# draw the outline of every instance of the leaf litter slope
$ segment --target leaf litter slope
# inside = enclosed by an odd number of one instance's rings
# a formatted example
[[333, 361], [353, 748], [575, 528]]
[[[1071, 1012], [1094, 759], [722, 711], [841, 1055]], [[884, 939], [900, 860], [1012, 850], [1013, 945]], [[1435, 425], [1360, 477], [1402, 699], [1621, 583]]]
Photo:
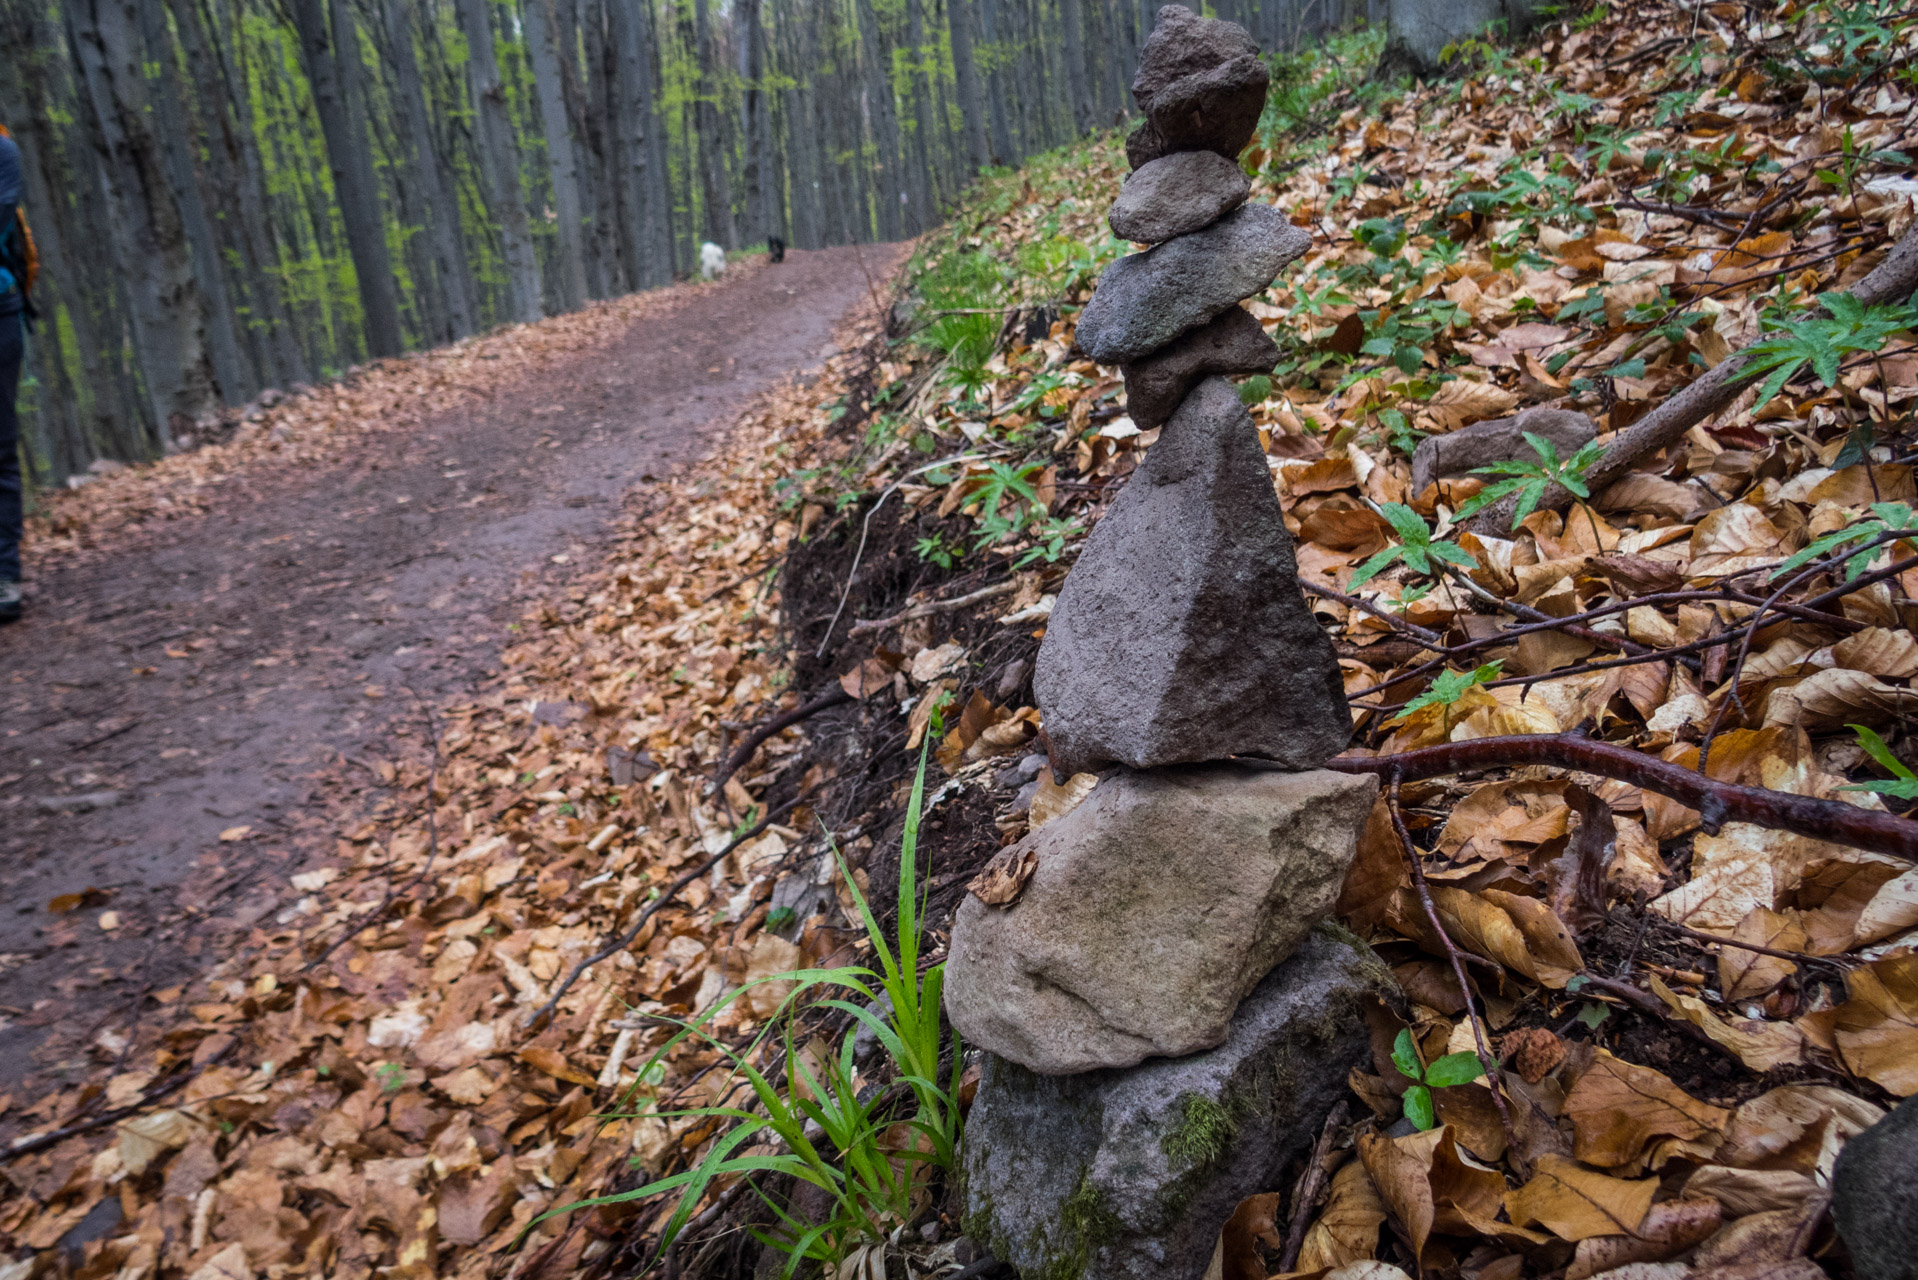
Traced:
[[[1810, 298], [1857, 283], [1911, 223], [1909, 23], [1851, 8], [1642, 7], [1550, 28], [1517, 56], [1482, 49], [1460, 80], [1410, 94], [1345, 88], [1366, 52], [1290, 66], [1254, 166], [1263, 197], [1321, 234], [1313, 253], [1252, 306], [1288, 353], [1271, 381], [1247, 389], [1318, 609], [1340, 643], [1362, 756], [1478, 739], [1540, 738], [1526, 766], [1483, 782], [1410, 782], [1370, 823], [1340, 911], [1395, 967], [1422, 1064], [1493, 1046], [1502, 1113], [1485, 1081], [1429, 1088], [1437, 1128], [1391, 1137], [1415, 1078], [1391, 1060], [1401, 1024], [1381, 1018], [1374, 1064], [1351, 1079], [1368, 1118], [1333, 1140], [1322, 1200], [1299, 1218], [1298, 1271], [1362, 1262], [1585, 1276], [1636, 1261], [1806, 1270], [1834, 1152], [1918, 1082], [1918, 905], [1904, 860], [1742, 823], [1704, 831], [1701, 813], [1624, 781], [1552, 769], [1549, 737], [1565, 732], [1753, 786], [1858, 805], [1883, 803], [1851, 786], [1883, 775], [1848, 724], [1878, 729], [1898, 754], [1917, 661], [1902, 540], [1874, 549], [1897, 570], [1852, 591], [1836, 563], [1792, 587], [1788, 611], [1757, 614], [1791, 553], [1913, 494], [1903, 430], [1915, 359], [1906, 329], [1832, 367], [1810, 352], [1769, 401], [1752, 391], [1576, 510], [1536, 510], [1517, 527], [1460, 532], [1451, 518], [1491, 475], [1409, 491], [1415, 441], [1539, 403], [1578, 408], [1614, 433], [1734, 350], [1804, 326]], [[41, 1249], [123, 1184], [136, 1216], [94, 1261], [192, 1272], [205, 1264], [478, 1274], [539, 1211], [614, 1183], [629, 1159], [652, 1175], [688, 1166], [713, 1133], [686, 1121], [592, 1115], [625, 1087], [669, 1107], [723, 1092], [712, 1054], [676, 1053], [661, 1079], [630, 1078], [662, 1015], [698, 1011], [744, 980], [825, 959], [842, 944], [827, 915], [774, 917], [774, 895], [811, 913], [843, 895], [802, 812], [740, 849], [563, 999], [553, 1027], [528, 1037], [524, 1016], [688, 861], [723, 847], [744, 816], [836, 781], [859, 795], [814, 809], [856, 848], [884, 831], [892, 795], [856, 786], [868, 762], [843, 727], [777, 736], [715, 797], [702, 790], [739, 728], [822, 691], [784, 688], [780, 625], [806, 638], [801, 668], [833, 673], [884, 747], [917, 740], [940, 692], [964, 711], [940, 747], [942, 800], [988, 851], [1084, 793], [1076, 779], [1012, 799], [1035, 727], [1021, 667], [1083, 532], [1154, 440], [1126, 420], [1117, 374], [1074, 357], [1070, 315], [1119, 246], [1100, 221], [1123, 167], [1113, 143], [1048, 158], [985, 187], [920, 263], [924, 339], [766, 407], [747, 439], [633, 535], [632, 551], [543, 613], [490, 698], [451, 710], [437, 752], [397, 760], [389, 813], [350, 837], [265, 949], [181, 993], [173, 1038], [104, 1067], [102, 1104], [132, 1099], [182, 1061], [206, 1064], [143, 1133], [74, 1141], [12, 1165], [15, 1247]], [[891, 550], [913, 539], [929, 590], [850, 613], [827, 635], [830, 604], [787, 618], [769, 569], [892, 520]], [[531, 1268], [568, 1273], [661, 1225], [670, 1205], [603, 1208], [535, 1228]], [[1254, 1203], [1227, 1237], [1236, 1274], [1276, 1271], [1285, 1213]], [[1473, 561], [1398, 556], [1348, 593], [1358, 567], [1405, 538], [1407, 510]], [[873, 380], [883, 412], [833, 431], [852, 377]], [[24, 1111], [37, 1128], [96, 1103], [67, 1094]], [[717, 1029], [743, 1044], [754, 1012], [739, 1001]], [[968, 318], [1013, 303], [1044, 303], [1007, 326]], [[1413, 881], [1394, 817], [1411, 833], [1431, 910]], [[145, 1158], [167, 1159], [165, 1185], [120, 1174]], [[580, 709], [555, 725], [525, 715], [532, 699]], [[206, 1204], [203, 1230], [165, 1234], [191, 1204]]]

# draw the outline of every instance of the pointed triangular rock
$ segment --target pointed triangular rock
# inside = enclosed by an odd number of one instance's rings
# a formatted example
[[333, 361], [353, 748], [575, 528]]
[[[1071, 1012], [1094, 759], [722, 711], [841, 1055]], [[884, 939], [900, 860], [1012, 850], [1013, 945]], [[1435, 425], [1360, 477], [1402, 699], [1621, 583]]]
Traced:
[[1352, 726], [1333, 645], [1302, 601], [1292, 543], [1253, 424], [1231, 383], [1215, 376], [1199, 384], [1182, 404], [1110, 510], [1095, 527], [1050, 616], [1034, 679], [1056, 776], [1063, 777], [1114, 762], [1140, 768], [1245, 755], [1268, 758], [1297, 769], [1315, 768], [1345, 747]]

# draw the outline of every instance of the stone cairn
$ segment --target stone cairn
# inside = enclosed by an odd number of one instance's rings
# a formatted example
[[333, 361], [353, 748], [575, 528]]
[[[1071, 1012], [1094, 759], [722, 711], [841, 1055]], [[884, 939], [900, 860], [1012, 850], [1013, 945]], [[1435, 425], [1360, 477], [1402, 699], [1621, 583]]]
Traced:
[[944, 997], [964, 1040], [989, 1052], [964, 1141], [968, 1230], [1030, 1280], [1201, 1280], [1228, 1215], [1309, 1146], [1367, 1044], [1362, 1002], [1392, 989], [1390, 975], [1362, 943], [1326, 923], [1377, 790], [1377, 779], [1319, 768], [1347, 744], [1351, 726], [1333, 646], [1303, 602], [1290, 538], [1255, 426], [1227, 375], [1271, 372], [1278, 349], [1241, 302], [1264, 289], [1311, 241], [1273, 206], [1247, 203], [1250, 185], [1236, 162], [1261, 114], [1269, 76], [1246, 30], [1167, 4], [1145, 46], [1132, 91], [1146, 119], [1126, 144], [1133, 169], [1108, 217], [1115, 234], [1152, 245], [1107, 269], [1078, 323], [1078, 343], [1099, 363], [1121, 366], [1133, 421], [1163, 433], [1087, 541], [1050, 617], [1034, 680], [1055, 776], [1099, 774], [1085, 801], [998, 856], [1002, 868], [1032, 867], [1021, 892], [999, 907], [968, 895], [955, 918]]

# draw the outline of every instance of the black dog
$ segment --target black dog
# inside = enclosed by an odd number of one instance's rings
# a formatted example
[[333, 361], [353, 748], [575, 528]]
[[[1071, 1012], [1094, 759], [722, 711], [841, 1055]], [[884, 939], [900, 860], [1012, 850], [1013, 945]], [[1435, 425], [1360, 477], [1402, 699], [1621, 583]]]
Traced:
[[786, 247], [784, 240], [776, 236], [772, 236], [768, 238], [769, 261], [774, 264], [783, 263]]

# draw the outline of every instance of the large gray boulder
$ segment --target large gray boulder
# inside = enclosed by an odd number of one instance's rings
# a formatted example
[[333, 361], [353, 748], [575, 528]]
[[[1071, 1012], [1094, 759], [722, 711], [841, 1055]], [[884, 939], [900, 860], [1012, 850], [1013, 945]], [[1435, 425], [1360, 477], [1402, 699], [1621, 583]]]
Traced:
[[1246, 175], [1235, 162], [1211, 151], [1190, 151], [1162, 157], [1131, 173], [1106, 218], [1115, 236], [1153, 245], [1201, 229], [1245, 203], [1251, 186]]
[[1224, 1224], [1242, 1198], [1280, 1187], [1287, 1165], [1308, 1150], [1329, 1110], [1345, 1091], [1347, 1072], [1369, 1053], [1363, 1002], [1396, 991], [1389, 971], [1358, 939], [1328, 926], [1261, 982], [1240, 1007], [1223, 1045], [1201, 1055], [1153, 1061], [1131, 1069], [1050, 1078], [988, 1056], [966, 1129], [962, 1153], [969, 1233], [1025, 1276], [1055, 1280], [1199, 1280], [1209, 1264]]
[[[1521, 38], [1547, 16], [1558, 11], [1543, 0], [1386, 0], [1387, 41], [1376, 73], [1382, 77], [1408, 74], [1428, 79], [1446, 72], [1445, 50], [1473, 38], [1492, 39], [1499, 34], [1494, 24], [1503, 24], [1503, 39]], [[1476, 64], [1467, 59], [1450, 64], [1455, 75], [1459, 68]]]
[[1279, 358], [1279, 348], [1255, 318], [1242, 307], [1234, 306], [1158, 351], [1122, 367], [1129, 415], [1140, 429], [1147, 430], [1167, 422], [1193, 386], [1207, 375], [1269, 374]]
[[1908, 1099], [1872, 1127], [1851, 1138], [1839, 1156], [1833, 1174], [1833, 1217], [1849, 1252], [1858, 1280], [1918, 1280], [1918, 1106]]
[[946, 1011], [963, 1040], [1042, 1074], [1068, 1074], [1199, 1052], [1220, 1044], [1242, 999], [1274, 966], [1286, 959], [1334, 904], [1377, 791], [1376, 777], [1321, 770], [1292, 773], [1216, 764], [1107, 773], [1079, 806], [1028, 835], [1008, 860], [1035, 855], [1031, 878], [1011, 904], [995, 908], [968, 894], [955, 915], [945, 981]]
[[1283, 268], [1310, 249], [1311, 234], [1290, 224], [1280, 210], [1265, 204], [1248, 204], [1201, 230], [1120, 259], [1106, 269], [1078, 321], [1077, 342], [1100, 364], [1117, 365], [1145, 356], [1183, 333], [1266, 288]]
[[1211, 376], [1191, 391], [1092, 534], [1059, 593], [1036, 663], [1035, 690], [1056, 778], [1118, 763], [1138, 768], [1250, 755], [1298, 769], [1313, 769], [1346, 747], [1352, 725], [1333, 644], [1303, 602], [1292, 543], [1253, 424], [1231, 383]]
[[1427, 437], [1414, 449], [1411, 493], [1416, 497], [1434, 480], [1463, 476], [1492, 463], [1513, 460], [1537, 462], [1538, 454], [1524, 436], [1528, 432], [1552, 442], [1561, 459], [1567, 459], [1597, 436], [1597, 428], [1585, 414], [1574, 411], [1535, 406], [1514, 416], [1476, 423], [1447, 434]]

